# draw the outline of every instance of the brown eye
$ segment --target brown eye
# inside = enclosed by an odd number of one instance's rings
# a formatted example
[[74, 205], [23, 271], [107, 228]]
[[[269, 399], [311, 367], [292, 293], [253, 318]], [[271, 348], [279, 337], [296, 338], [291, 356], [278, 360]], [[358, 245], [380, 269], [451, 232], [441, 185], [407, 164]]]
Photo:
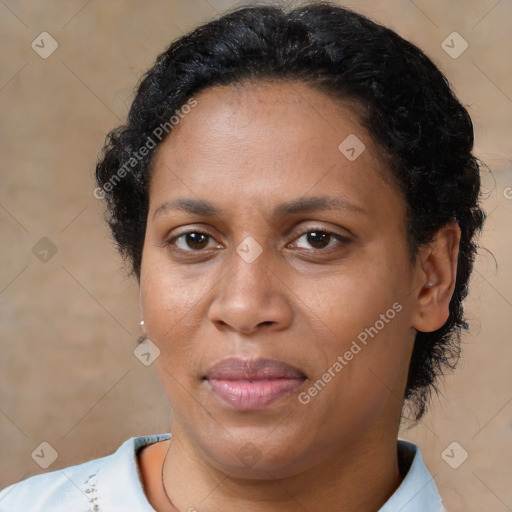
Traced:
[[319, 231], [313, 231], [308, 233], [307, 234], [307, 242], [311, 244], [314, 248], [325, 248], [328, 244], [331, 238], [331, 235], [325, 232]]
[[297, 238], [298, 241], [304, 239], [306, 244], [310, 246], [301, 245], [297, 242], [294, 245], [300, 248], [309, 249], [317, 249], [321, 250], [337, 245], [336, 240], [338, 241], [338, 245], [343, 242], [348, 242], [348, 239], [337, 234], [321, 229], [311, 229]]
[[189, 231], [181, 234], [172, 238], [168, 243], [170, 245], [175, 245], [180, 250], [186, 252], [190, 252], [199, 251], [207, 248], [208, 243], [212, 237], [209, 234], [197, 231]]

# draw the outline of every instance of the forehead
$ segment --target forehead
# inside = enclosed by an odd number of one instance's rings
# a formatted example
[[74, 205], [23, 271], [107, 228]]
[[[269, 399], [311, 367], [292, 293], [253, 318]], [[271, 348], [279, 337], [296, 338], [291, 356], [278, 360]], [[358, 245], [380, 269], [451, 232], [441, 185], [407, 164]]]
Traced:
[[[303, 82], [277, 82], [211, 87], [194, 97], [198, 104], [186, 114], [159, 148], [155, 157], [150, 192], [150, 201], [156, 208], [155, 201], [171, 196], [190, 196], [216, 198], [221, 201], [260, 202], [265, 198], [285, 199], [308, 195], [319, 195], [328, 191], [337, 196], [351, 196], [353, 204], [380, 192], [387, 183], [386, 176], [388, 172], [385, 162], [351, 104], [337, 100]], [[356, 152], [356, 159], [353, 152], [346, 153], [347, 145]]]

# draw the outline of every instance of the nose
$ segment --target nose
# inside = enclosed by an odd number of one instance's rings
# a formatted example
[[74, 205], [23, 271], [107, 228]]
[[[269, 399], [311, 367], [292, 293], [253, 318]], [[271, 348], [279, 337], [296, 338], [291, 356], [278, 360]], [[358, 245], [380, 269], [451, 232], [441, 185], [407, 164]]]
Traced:
[[220, 330], [229, 330], [246, 335], [254, 334], [259, 331], [272, 332], [286, 329], [292, 321], [293, 312], [289, 298], [290, 290], [278, 274], [278, 270], [271, 260], [272, 256], [269, 250], [264, 250], [254, 261], [250, 262], [244, 260], [239, 254], [234, 252], [230, 269], [224, 276], [216, 288], [216, 293], [209, 309], [209, 319]]

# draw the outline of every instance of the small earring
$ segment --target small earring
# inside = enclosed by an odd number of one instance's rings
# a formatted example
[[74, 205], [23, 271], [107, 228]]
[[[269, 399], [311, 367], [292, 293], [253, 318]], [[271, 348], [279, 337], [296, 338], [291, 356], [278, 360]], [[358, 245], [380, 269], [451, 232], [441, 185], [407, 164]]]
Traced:
[[146, 339], [146, 335], [145, 324], [144, 320], [141, 320], [139, 324], [143, 330], [143, 335], [142, 335], [137, 338], [137, 342], [140, 344], [144, 342]]
[[426, 284], [427, 287], [431, 287], [434, 286], [434, 283], [430, 281]]

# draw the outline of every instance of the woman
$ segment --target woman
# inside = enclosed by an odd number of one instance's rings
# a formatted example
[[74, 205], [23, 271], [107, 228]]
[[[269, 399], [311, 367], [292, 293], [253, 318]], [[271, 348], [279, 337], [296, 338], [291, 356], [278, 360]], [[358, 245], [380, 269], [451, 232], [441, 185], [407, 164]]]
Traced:
[[171, 433], [129, 439], [112, 455], [21, 481], [0, 493], [1, 511], [263, 511], [441, 511], [443, 502], [416, 446], [396, 439], [404, 409], [414, 419], [422, 418], [438, 376], [457, 361], [460, 329], [466, 329], [462, 308], [484, 215], [479, 206], [480, 177], [477, 159], [472, 155], [473, 131], [470, 116], [454, 95], [443, 75], [418, 48], [359, 14], [329, 3], [313, 3], [289, 11], [270, 6], [237, 9], [181, 38], [163, 52], [141, 82], [125, 125], [111, 132], [96, 171], [98, 186], [94, 195], [106, 198], [112, 235], [139, 281], [142, 337], [146, 357], [153, 362], [172, 409]]

